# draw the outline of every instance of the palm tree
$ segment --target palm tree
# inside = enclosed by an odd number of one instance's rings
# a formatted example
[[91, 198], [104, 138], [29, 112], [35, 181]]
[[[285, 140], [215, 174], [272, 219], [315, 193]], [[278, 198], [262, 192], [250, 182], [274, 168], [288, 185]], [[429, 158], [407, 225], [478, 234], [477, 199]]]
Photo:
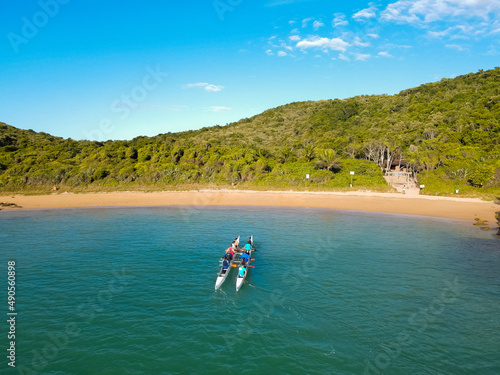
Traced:
[[315, 155], [314, 154], [314, 146], [311, 144], [309, 143], [304, 147], [303, 152], [305, 157], [307, 158], [308, 162], [309, 162], [313, 159]]
[[319, 156], [320, 159], [324, 168], [330, 171], [332, 171], [335, 169], [339, 169], [341, 168], [341, 164], [340, 160], [337, 156], [335, 150], [331, 149], [324, 149], [326, 150], [322, 150]]

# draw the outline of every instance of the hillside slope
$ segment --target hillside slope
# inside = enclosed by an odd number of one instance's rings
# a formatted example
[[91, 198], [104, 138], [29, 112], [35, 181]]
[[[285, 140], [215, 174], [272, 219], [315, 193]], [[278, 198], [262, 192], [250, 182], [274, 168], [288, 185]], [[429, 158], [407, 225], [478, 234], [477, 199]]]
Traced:
[[[354, 180], [356, 186], [376, 188], [387, 186], [381, 172], [396, 164], [415, 172], [430, 194], [450, 194], [458, 187], [462, 193], [487, 192], [495, 195], [500, 191], [500, 67], [424, 85], [403, 91], [396, 95], [360, 96], [343, 100], [330, 100], [290, 103], [225, 126], [208, 127], [195, 131], [161, 134], [154, 137], [138, 137], [129, 141], [92, 142], [58, 138], [44, 133], [22, 130], [0, 123], [0, 188], [5, 191], [48, 187], [54, 185], [69, 187], [90, 186], [148, 185], [161, 187], [178, 184], [226, 184], [234, 182], [241, 185], [273, 187], [315, 187], [323, 189], [345, 187], [350, 183], [349, 171], [355, 171]], [[310, 174], [310, 181], [305, 180], [306, 174]]]

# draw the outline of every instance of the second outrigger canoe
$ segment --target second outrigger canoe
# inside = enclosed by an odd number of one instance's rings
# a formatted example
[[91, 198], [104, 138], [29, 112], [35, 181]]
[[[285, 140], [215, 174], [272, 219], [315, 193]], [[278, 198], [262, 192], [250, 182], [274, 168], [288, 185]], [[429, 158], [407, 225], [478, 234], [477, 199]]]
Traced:
[[[246, 269], [243, 276], [240, 276], [238, 272], [238, 275], [236, 281], [236, 291], [240, 291], [239, 290], [242, 286], [245, 280], [248, 273], [248, 271], [250, 267], [251, 258], [253, 247], [253, 234], [250, 238], [251, 244], [251, 248], [249, 252], [250, 258], [249, 258], [245, 268], [247, 268]], [[240, 261], [238, 265], [238, 271], [239, 271], [239, 266], [241, 265], [242, 261]]]
[[[225, 270], [222, 266], [218, 274], [215, 285], [215, 290], [217, 290], [224, 282], [227, 277], [234, 262], [235, 257], [233, 257], [233, 259], [229, 262], [229, 266]], [[240, 236], [238, 236], [236, 240], [236, 248], [238, 248]]]

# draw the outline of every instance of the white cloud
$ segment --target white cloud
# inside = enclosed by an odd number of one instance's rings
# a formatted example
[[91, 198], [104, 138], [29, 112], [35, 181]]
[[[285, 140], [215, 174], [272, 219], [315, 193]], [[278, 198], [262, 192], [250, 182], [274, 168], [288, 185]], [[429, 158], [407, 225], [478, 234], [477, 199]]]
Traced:
[[278, 54], [279, 57], [283, 57], [288, 55], [287, 53], [283, 51], [279, 51]]
[[489, 32], [492, 34], [500, 32], [500, 23], [499, 21], [495, 21], [492, 26], [492, 30]]
[[390, 58], [394, 57], [391, 54], [386, 51], [381, 51], [383, 52], [379, 52], [378, 55], [378, 56], [383, 57]]
[[376, 17], [376, 7], [370, 4], [371, 5], [370, 7], [359, 11], [352, 16], [353, 19], [365, 19], [372, 18]]
[[[415, 14], [408, 12], [408, 8], [412, 5], [409, 1], [404, 0], [391, 4], [389, 4], [386, 9], [382, 12], [381, 17], [383, 20], [394, 21], [404, 23], [416, 23], [420, 21], [420, 20]], [[402, 14], [407, 13], [409, 14]]]
[[332, 26], [335, 27], [348, 25], [350, 23], [345, 19], [345, 15], [343, 14], [336, 14], [335, 17], [332, 22]]
[[374, 39], [378, 39], [380, 36], [377, 34], [367, 34], [367, 36]]
[[354, 39], [353, 44], [354, 46], [365, 47], [369, 47], [370, 45], [370, 43], [366, 42], [362, 42], [360, 38], [356, 36]]
[[207, 91], [212, 92], [216, 92], [221, 91], [224, 87], [220, 85], [215, 85], [203, 82], [198, 82], [200, 83], [195, 83], [186, 85], [185, 87], [188, 88], [196, 88], [198, 87], [203, 88]]
[[434, 38], [446, 38], [450, 40], [476, 38], [488, 36], [498, 30], [498, 22], [500, 19], [500, 0], [399, 0], [388, 5], [381, 13], [381, 20], [393, 22], [401, 24], [409, 24], [420, 28], [427, 29], [427, 36]]
[[428, 35], [434, 38], [439, 38], [445, 36], [449, 33], [449, 28], [448, 30], [438, 31], [430, 31], [429, 30]]
[[325, 24], [320, 21], [314, 21], [313, 26], [314, 30], [318, 30], [320, 27], [325, 26], [323, 25]]
[[459, 45], [453, 44], [449, 44], [445, 45], [446, 48], [455, 49], [459, 51], [463, 51], [467, 50], [467, 49]]
[[479, 17], [487, 20], [490, 13], [496, 13], [500, 11], [500, 0], [442, 0], [438, 1], [432, 0], [400, 0], [388, 5], [386, 9], [382, 12], [382, 19], [403, 23], [429, 23], [450, 18], [453, 19], [460, 16], [466, 18]]
[[333, 38], [331, 39], [323, 37], [314, 36], [310, 38], [302, 40], [303, 41], [298, 42], [296, 46], [303, 49], [312, 48], [325, 48], [338, 51], [345, 52], [350, 44], [339, 38]]
[[271, 49], [268, 49], [266, 52], [266, 54], [271, 56], [274, 55]]
[[292, 27], [296, 22], [295, 20], [290, 20], [289, 23]]
[[300, 41], [301, 39], [301, 37], [297, 35], [293, 35], [288, 38], [292, 41]]
[[345, 54], [341, 53], [339, 55], [339, 59], [342, 60], [346, 61], [350, 61], [350, 60]]
[[209, 111], [216, 112], [220, 112], [232, 110], [232, 108], [223, 106], [211, 106], [207, 108]]
[[483, 30], [477, 30], [469, 25], [456, 25], [441, 31], [428, 31], [428, 35], [435, 38], [440, 38], [448, 35], [451, 39], [465, 39], [469, 38], [473, 34], [479, 34], [483, 32]]
[[297, 28], [296, 28], [292, 30], [291, 33], [295, 33], [296, 34], [300, 33], [299, 29]]
[[354, 55], [355, 60], [360, 61], [365, 61], [371, 57], [371, 55], [370, 54], [352, 53], [353, 57]]
[[209, 84], [205, 86], [205, 89], [206, 91], [215, 92], [221, 91], [223, 88], [223, 86], [219, 85], [218, 85]]
[[311, 22], [312, 18], [305, 18], [307, 19], [303, 19], [302, 24], [302, 28], [308, 27], [307, 26], [310, 20]]

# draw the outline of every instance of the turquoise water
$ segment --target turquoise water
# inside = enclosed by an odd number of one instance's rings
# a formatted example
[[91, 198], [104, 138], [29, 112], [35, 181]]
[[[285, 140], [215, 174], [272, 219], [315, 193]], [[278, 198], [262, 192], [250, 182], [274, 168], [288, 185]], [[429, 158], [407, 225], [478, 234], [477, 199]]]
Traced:
[[[493, 235], [460, 221], [321, 209], [277, 208], [228, 208], [165, 207], [159, 208], [106, 208], [0, 212], [1, 268], [5, 285], [2, 306], [7, 314], [7, 261], [16, 260], [16, 369], [10, 368], [4, 355], [0, 364], [1, 374], [432, 374], [500, 374], [500, 243]], [[213, 291], [220, 256], [235, 236], [255, 235], [255, 263], [242, 290], [235, 292], [235, 269], [220, 290]], [[0, 340], [2, 351], [9, 348], [6, 322]]]

